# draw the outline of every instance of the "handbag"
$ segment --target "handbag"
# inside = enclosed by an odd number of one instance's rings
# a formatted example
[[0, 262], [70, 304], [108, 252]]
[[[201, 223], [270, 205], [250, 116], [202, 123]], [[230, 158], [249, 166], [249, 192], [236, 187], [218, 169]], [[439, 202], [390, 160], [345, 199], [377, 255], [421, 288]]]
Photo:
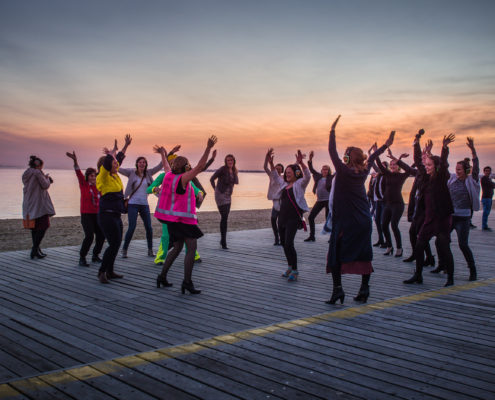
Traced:
[[134, 195], [141, 185], [145, 177], [144, 173], [139, 184], [132, 192], [129, 196], [130, 197], [125, 198], [123, 201], [124, 212], [122, 213], [126, 214], [128, 211], [128, 206], [130, 198]]
[[300, 219], [298, 226], [299, 231], [301, 229], [303, 229], [305, 231], [307, 231], [307, 226], [306, 222], [304, 218], [300, 213], [298, 207], [295, 205], [290, 196], [288, 189], [286, 189], [287, 191], [287, 195], [292, 204], [296, 210], [297, 213]]
[[35, 227], [35, 220], [29, 218], [29, 213], [26, 217], [26, 219], [23, 219], [23, 228], [26, 229], [34, 229]]

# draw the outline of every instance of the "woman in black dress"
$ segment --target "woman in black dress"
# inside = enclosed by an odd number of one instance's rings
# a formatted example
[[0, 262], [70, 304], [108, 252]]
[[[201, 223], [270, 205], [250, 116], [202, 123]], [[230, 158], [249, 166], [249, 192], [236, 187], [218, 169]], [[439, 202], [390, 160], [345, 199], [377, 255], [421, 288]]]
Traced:
[[373, 256], [371, 239], [372, 229], [372, 221], [366, 194], [365, 182], [375, 159], [389, 146], [393, 143], [395, 132], [391, 133], [385, 144], [372, 154], [368, 160], [362, 149], [354, 147], [348, 147], [342, 161], [339, 157], [336, 146], [335, 128], [339, 120], [340, 115], [331, 126], [329, 142], [329, 151], [336, 173], [333, 183], [332, 197], [331, 222], [327, 221], [327, 228], [331, 225], [331, 233], [329, 249], [327, 259], [327, 273], [332, 273], [333, 285], [333, 292], [328, 304], [334, 304], [338, 300], [343, 303], [345, 295], [342, 287], [341, 278], [341, 273], [358, 274], [362, 275], [361, 287], [355, 301], [366, 302], [369, 295], [369, 285], [370, 275], [373, 270], [371, 261]]

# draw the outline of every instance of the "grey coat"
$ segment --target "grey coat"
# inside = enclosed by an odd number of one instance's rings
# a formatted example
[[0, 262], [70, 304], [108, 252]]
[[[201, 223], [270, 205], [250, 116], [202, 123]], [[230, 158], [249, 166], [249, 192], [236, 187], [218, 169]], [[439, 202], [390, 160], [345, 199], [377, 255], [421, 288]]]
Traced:
[[29, 168], [23, 173], [22, 180], [24, 185], [23, 192], [23, 204], [22, 208], [23, 214], [23, 219], [27, 219], [28, 214], [30, 219], [36, 219], [45, 215], [53, 216], [55, 213], [54, 207], [48, 192], [51, 183], [48, 177], [44, 175], [42, 171], [34, 168]]

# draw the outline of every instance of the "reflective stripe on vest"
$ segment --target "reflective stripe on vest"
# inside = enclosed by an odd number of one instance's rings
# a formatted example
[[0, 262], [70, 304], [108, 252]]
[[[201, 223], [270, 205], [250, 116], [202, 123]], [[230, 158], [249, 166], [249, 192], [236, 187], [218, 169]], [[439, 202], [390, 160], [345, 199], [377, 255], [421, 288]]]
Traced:
[[185, 194], [187, 199], [187, 212], [174, 211], [176, 191], [177, 180], [183, 175], [176, 175], [172, 182], [172, 194], [170, 208], [171, 209], [167, 210], [160, 208], [158, 203], [156, 210], [157, 211], [162, 214], [180, 217], [191, 218], [197, 220], [197, 215], [191, 212], [191, 185], [192, 184], [188, 183]]

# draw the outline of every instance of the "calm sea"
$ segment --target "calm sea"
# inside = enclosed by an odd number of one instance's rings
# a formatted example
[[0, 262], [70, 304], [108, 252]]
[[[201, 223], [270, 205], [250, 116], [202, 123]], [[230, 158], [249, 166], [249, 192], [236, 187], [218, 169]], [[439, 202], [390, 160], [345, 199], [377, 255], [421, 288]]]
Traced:
[[[80, 216], [80, 194], [77, 179], [73, 169], [67, 170], [57, 169], [51, 170], [47, 169], [44, 173], [49, 173], [54, 180], [49, 191], [57, 216]], [[232, 210], [267, 209], [272, 207], [272, 202], [266, 199], [268, 184], [268, 176], [264, 173], [239, 173], [240, 184], [235, 187], [233, 196], [232, 205]], [[25, 169], [7, 168], [0, 168], [0, 182], [2, 182], [2, 190], [0, 194], [0, 219], [22, 218], [22, 175]], [[213, 190], [209, 182], [212, 172], [204, 172], [198, 177], [208, 193], [199, 211], [213, 211], [217, 209], [214, 199]], [[317, 198], [311, 193], [312, 181], [306, 192], [307, 203], [312, 206]], [[403, 194], [406, 201], [413, 179], [408, 179], [403, 189]], [[150, 195], [149, 200], [151, 211], [155, 209], [157, 200], [156, 196]], [[125, 176], [121, 176], [124, 186], [128, 180]]]

